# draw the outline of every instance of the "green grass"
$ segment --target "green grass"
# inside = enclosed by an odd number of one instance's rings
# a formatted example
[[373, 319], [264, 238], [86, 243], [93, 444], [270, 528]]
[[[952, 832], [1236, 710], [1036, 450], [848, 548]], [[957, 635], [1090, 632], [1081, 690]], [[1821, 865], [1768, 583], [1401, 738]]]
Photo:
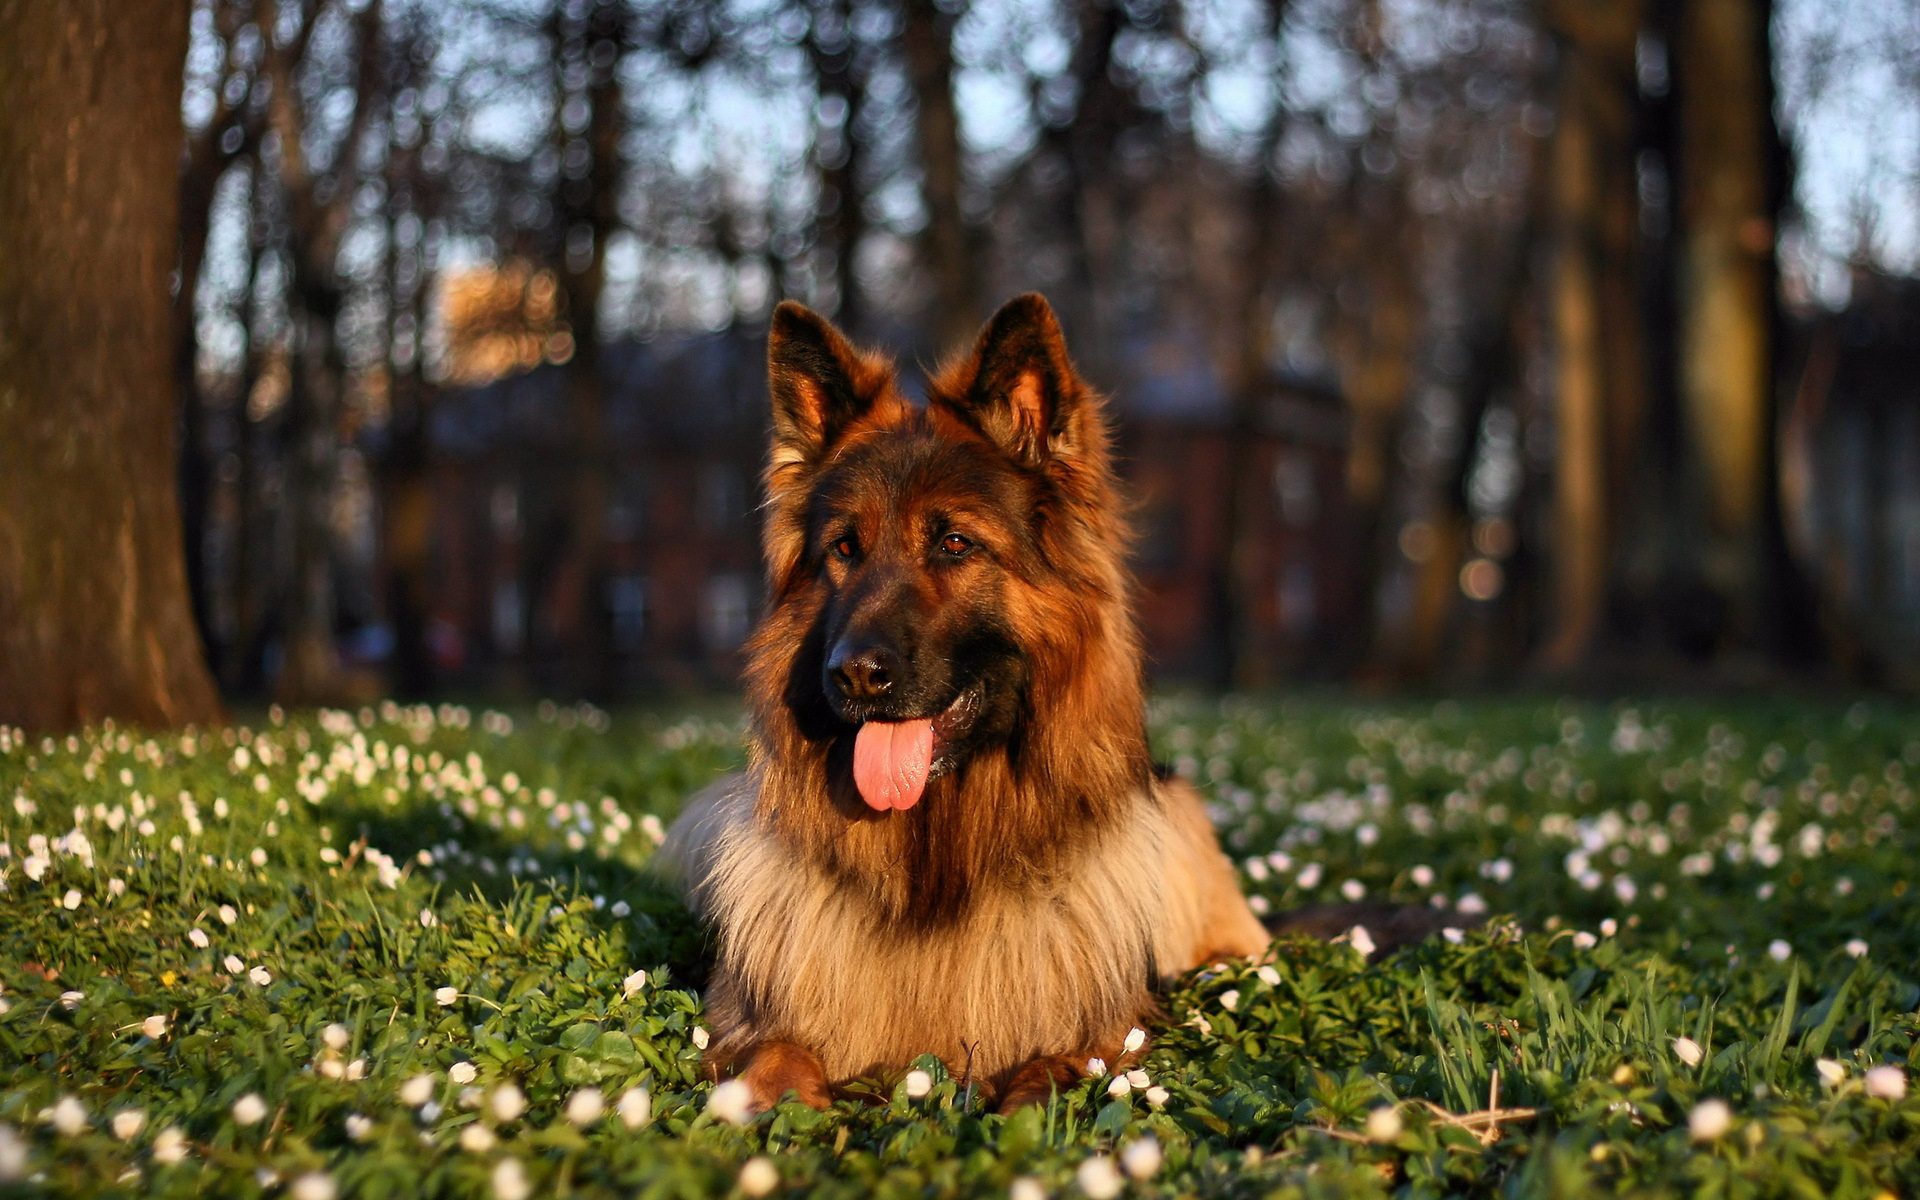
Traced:
[[[874, 1080], [872, 1102], [819, 1113], [791, 1104], [741, 1127], [711, 1114], [697, 1068], [707, 937], [644, 872], [661, 819], [741, 755], [736, 720], [550, 709], [508, 718], [451, 708], [313, 714], [195, 736], [103, 730], [57, 742], [0, 733], [0, 1192], [65, 1195], [702, 1196], [777, 1188], [826, 1196], [1100, 1195], [1104, 1165], [1159, 1165], [1131, 1195], [1493, 1195], [1920, 1196], [1920, 1090], [1906, 1085], [1920, 1052], [1920, 910], [1914, 897], [1920, 712], [1891, 705], [1492, 702], [1378, 705], [1173, 701], [1154, 709], [1157, 750], [1204, 785], [1251, 893], [1274, 909], [1356, 895], [1422, 905], [1441, 895], [1493, 914], [1488, 926], [1366, 961], [1352, 945], [1283, 941], [1270, 967], [1225, 963], [1181, 982], [1144, 1066], [1156, 1091], [1113, 1098], [1102, 1078], [1007, 1120], [989, 1115], [930, 1059], [931, 1093], [910, 1098], [905, 1079]], [[1497, 1072], [1500, 1107], [1530, 1111], [1477, 1131], [1460, 1118], [1487, 1108]], [[1714, 1098], [1730, 1106], [1731, 1123], [1708, 1141], [1689, 1132]]]

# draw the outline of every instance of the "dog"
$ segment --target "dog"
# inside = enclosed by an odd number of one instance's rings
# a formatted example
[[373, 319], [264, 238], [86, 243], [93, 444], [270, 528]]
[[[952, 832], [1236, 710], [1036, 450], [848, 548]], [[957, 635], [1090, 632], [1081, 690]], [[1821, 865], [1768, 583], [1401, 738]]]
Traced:
[[790, 301], [772, 314], [768, 352], [773, 431], [764, 479], [768, 611], [747, 645], [750, 766], [691, 800], [662, 847], [662, 862], [718, 937], [706, 1001], [711, 1037], [704, 1062], [712, 1077], [744, 1080], [757, 1112], [788, 1095], [823, 1108], [846, 1081], [900, 1070], [930, 1052], [1008, 1112], [1076, 1082], [1094, 1057], [1120, 1069], [1142, 1052], [1131, 1032], [1155, 1018], [1157, 986], [1205, 962], [1264, 953], [1270, 937], [1248, 906], [1193, 787], [1154, 770], [1146, 736], [1140, 641], [1129, 602], [1128, 539], [1102, 400], [1075, 371], [1053, 311], [1039, 294], [1012, 299], [987, 322], [973, 347], [933, 372], [924, 408], [904, 398], [889, 359], [854, 347], [826, 318]]

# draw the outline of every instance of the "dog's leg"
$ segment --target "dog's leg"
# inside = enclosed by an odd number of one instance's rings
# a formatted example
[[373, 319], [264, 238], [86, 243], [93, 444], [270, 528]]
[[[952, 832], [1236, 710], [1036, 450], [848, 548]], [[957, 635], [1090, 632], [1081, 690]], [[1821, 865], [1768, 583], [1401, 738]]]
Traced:
[[996, 1111], [1004, 1116], [1030, 1104], [1045, 1103], [1055, 1092], [1067, 1090], [1085, 1076], [1085, 1064], [1089, 1056], [1049, 1055], [1033, 1059], [1017, 1070], [1007, 1082]]
[[823, 1064], [815, 1054], [793, 1042], [770, 1041], [759, 1044], [748, 1054], [746, 1066], [736, 1077], [748, 1085], [752, 1094], [752, 1109], [756, 1114], [770, 1109], [791, 1090], [800, 1101], [818, 1109], [830, 1107], [832, 1100]]

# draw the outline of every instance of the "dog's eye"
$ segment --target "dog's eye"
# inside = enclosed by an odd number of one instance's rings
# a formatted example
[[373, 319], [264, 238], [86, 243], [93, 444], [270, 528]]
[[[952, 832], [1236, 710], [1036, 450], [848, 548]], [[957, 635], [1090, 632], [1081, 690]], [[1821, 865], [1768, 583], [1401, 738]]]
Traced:
[[941, 541], [941, 547], [944, 552], [955, 557], [965, 556], [975, 545], [971, 540], [957, 533], [947, 533]]
[[858, 553], [858, 545], [852, 537], [843, 537], [834, 543], [832, 551], [835, 556], [842, 560], [851, 560]]

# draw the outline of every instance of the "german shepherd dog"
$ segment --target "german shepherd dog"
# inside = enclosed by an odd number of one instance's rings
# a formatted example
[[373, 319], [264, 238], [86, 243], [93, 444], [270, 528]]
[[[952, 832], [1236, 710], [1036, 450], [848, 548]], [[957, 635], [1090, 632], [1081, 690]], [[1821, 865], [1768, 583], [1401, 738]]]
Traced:
[[1270, 937], [1245, 902], [1193, 788], [1155, 774], [1145, 732], [1140, 643], [1130, 609], [1125, 530], [1101, 400], [1077, 374], [1047, 301], [1034, 293], [1014, 299], [989, 320], [972, 348], [934, 373], [924, 409], [903, 398], [890, 360], [856, 348], [824, 318], [790, 301], [773, 313], [768, 351], [774, 428], [766, 472], [765, 553], [770, 608], [748, 646], [751, 767], [694, 799], [662, 849], [698, 913], [715, 927], [719, 950], [708, 993], [710, 1074], [744, 1080], [758, 1110], [792, 1092], [815, 1107], [829, 1104], [835, 1085], [935, 1054], [1008, 1111], [1080, 1079], [1090, 1057], [1125, 1066], [1140, 1053], [1125, 1040], [1156, 1013], [1155, 985], [1209, 960], [1263, 953]]

